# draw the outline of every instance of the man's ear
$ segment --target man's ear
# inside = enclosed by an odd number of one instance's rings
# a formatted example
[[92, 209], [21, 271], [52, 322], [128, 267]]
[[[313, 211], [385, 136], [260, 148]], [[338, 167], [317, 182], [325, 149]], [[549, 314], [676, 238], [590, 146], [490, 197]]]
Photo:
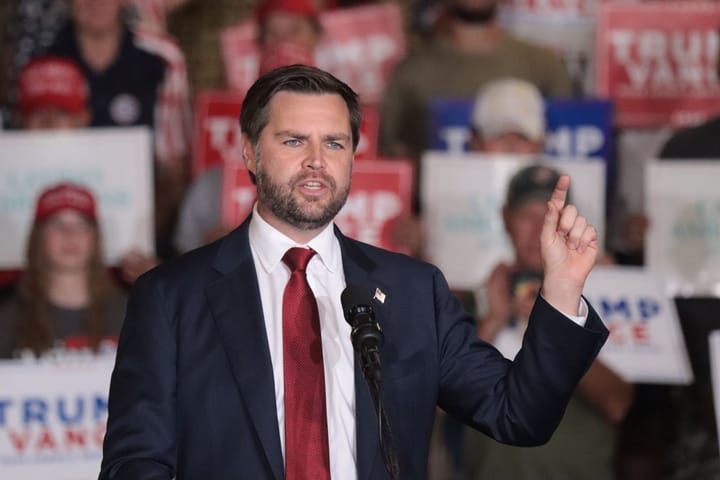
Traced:
[[255, 175], [256, 171], [256, 167], [255, 150], [252, 144], [247, 137], [243, 135], [242, 138], [242, 155], [243, 161], [246, 167], [251, 174]]

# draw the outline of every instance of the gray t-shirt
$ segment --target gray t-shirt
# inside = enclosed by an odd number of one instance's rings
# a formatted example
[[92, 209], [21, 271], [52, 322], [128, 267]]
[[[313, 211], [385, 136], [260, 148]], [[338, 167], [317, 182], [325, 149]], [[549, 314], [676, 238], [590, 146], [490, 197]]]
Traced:
[[[87, 312], [86, 308], [73, 309], [65, 308], [50, 304], [48, 311], [54, 343], [53, 350], [77, 350], [89, 347], [89, 342], [84, 319]], [[16, 348], [18, 327], [21, 320], [21, 312], [16, 298], [12, 297], [0, 304], [0, 358], [10, 358], [20, 355]], [[127, 297], [124, 292], [117, 290], [111, 295], [106, 306], [105, 315], [105, 323], [102, 335], [101, 347], [116, 345], [125, 314]]]

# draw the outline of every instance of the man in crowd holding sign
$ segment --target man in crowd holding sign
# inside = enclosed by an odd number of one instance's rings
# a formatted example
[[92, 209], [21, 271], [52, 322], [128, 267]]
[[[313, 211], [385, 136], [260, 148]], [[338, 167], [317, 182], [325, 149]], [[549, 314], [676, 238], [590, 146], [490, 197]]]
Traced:
[[[426, 478], [428, 448], [436, 404], [501, 442], [532, 446], [547, 441], [560, 420], [569, 399], [608, 335], [598, 316], [581, 297], [582, 287], [597, 257], [597, 233], [572, 205], [565, 206], [569, 177], [559, 179], [548, 205], [541, 237], [544, 280], [526, 331], [523, 349], [512, 363], [476, 336], [471, 319], [451, 293], [441, 273], [433, 266], [349, 239], [334, 228], [333, 219], [347, 199], [361, 116], [356, 94], [348, 86], [322, 70], [298, 65], [273, 70], [260, 78], [249, 91], [242, 107], [243, 157], [249, 171], [256, 179], [258, 199], [251, 217], [229, 235], [146, 274], [136, 284], [129, 301], [110, 392], [108, 431], [105, 440], [101, 479], [222, 478], [230, 475], [245, 478], [386, 479], [373, 402], [353, 356], [350, 327], [343, 317], [350, 311], [370, 305], [385, 336], [379, 354], [383, 365], [382, 401], [394, 436], [401, 478]], [[347, 284], [367, 293], [367, 298], [343, 307], [340, 298]]]
[[[632, 386], [603, 364], [600, 360], [596, 360], [582, 379], [554, 436], [548, 444], [537, 449], [522, 449], [498, 444], [468, 430], [465, 448], [465, 464], [472, 479], [532, 479], [537, 478], [612, 479], [616, 428], [622, 422], [632, 402]], [[537, 294], [541, 287], [544, 266], [541, 251], [541, 237], [544, 226], [546, 206], [561, 175], [548, 166], [534, 165], [522, 169], [511, 179], [503, 212], [503, 220], [515, 253], [515, 260], [512, 264], [500, 263], [492, 271], [485, 286], [477, 334], [484, 340], [493, 343], [508, 358], [514, 358], [520, 347]]]

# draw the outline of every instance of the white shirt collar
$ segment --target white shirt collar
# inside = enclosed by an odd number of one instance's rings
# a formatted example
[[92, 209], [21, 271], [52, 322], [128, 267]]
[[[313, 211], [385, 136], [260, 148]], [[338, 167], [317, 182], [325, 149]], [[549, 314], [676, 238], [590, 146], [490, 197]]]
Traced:
[[281, 261], [287, 250], [293, 247], [299, 247], [312, 248], [323, 265], [331, 272], [336, 272], [342, 267], [339, 244], [334, 233], [333, 222], [329, 223], [320, 233], [306, 244], [299, 244], [276, 229], [264, 220], [257, 210], [257, 203], [254, 204], [249, 227], [249, 239], [251, 247], [255, 252], [264, 271], [270, 273]]

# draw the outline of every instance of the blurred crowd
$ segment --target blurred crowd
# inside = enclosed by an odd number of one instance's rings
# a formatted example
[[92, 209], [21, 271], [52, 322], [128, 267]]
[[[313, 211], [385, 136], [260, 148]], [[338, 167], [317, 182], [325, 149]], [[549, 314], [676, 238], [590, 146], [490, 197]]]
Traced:
[[[231, 228], [221, 222], [222, 167], [212, 167], [194, 176], [191, 166], [193, 149], [193, 108], [198, 91], [229, 89], [219, 46], [220, 31], [250, 18], [257, 25], [258, 74], [293, 63], [316, 64], [315, 51], [323, 36], [320, 13], [373, 2], [330, 0], [6, 0], [0, 5], [2, 130], [57, 130], [144, 126], [152, 131], [155, 251], [128, 250], [116, 265], [105, 265], [95, 186], [66, 181], [45, 185], [37, 195], [22, 269], [0, 272], [0, 358], [47, 354], [54, 349], [88, 348], [98, 352], [119, 336], [127, 291], [139, 276], [160, 263], [222, 237]], [[504, 27], [498, 15], [499, 0], [398, 1], [406, 15], [407, 56], [394, 67], [379, 105], [379, 159], [408, 158], [415, 167], [416, 196], [412, 212], [393, 222], [393, 241], [414, 256], [423, 257], [426, 237], [418, 186], [423, 174], [421, 156], [429, 147], [428, 128], [431, 104], [435, 98], [475, 98], [471, 119], [470, 151], [539, 157], [546, 148], [547, 134], [543, 104], [547, 99], [579, 97], [566, 65], [554, 51], [516, 36]], [[631, 385], [598, 359], [582, 381], [555, 436], [547, 446], [529, 449], [499, 445], [439, 412], [430, 469], [434, 479], [699, 479], [720, 477], [720, 461], [708, 378], [698, 369], [694, 386]], [[514, 251], [514, 261], [498, 263], [474, 292], [457, 292], [476, 320], [478, 335], [512, 357], [517, 350], [542, 274], [538, 244], [546, 203], [559, 174], [554, 168], [535, 164], [514, 173], [500, 215]], [[643, 265], [645, 235], [651, 224], [644, 212], [627, 212], [608, 221], [615, 244], [602, 245], [602, 264]], [[659, 151], [643, 152], [647, 157], [720, 159], [720, 120], [712, 119], [672, 135]]]

